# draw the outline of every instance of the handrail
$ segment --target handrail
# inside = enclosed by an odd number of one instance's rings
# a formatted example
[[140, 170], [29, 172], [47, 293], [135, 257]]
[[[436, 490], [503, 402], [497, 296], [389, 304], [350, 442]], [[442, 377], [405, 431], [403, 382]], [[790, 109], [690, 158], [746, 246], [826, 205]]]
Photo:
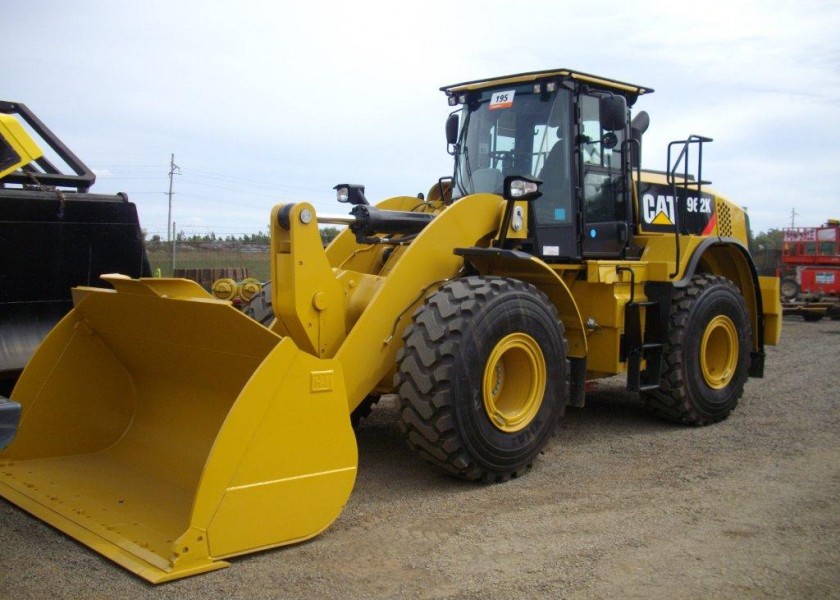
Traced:
[[[702, 192], [702, 186], [712, 182], [702, 180], [702, 156], [703, 142], [713, 142], [713, 138], [692, 134], [685, 140], [680, 140], [669, 142], [667, 150], [667, 164], [666, 179], [668, 184], [671, 188], [674, 205], [674, 212], [675, 266], [674, 272], [669, 274], [669, 278], [673, 279], [678, 275], [680, 268], [680, 236], [682, 232], [680, 221], [680, 207], [679, 196], [677, 192], [677, 170], [682, 163], [684, 170], [682, 180], [682, 185], [687, 198], [689, 185], [696, 186], [698, 197]], [[691, 144], [697, 144], [698, 148], [697, 169], [697, 179], [692, 182], [689, 173], [689, 149]], [[672, 149], [675, 145], [682, 147], [672, 166]]]
[[95, 181], [96, 175], [25, 105], [18, 102], [0, 101], [0, 113], [15, 115], [21, 118], [72, 170], [75, 175], [64, 173], [45, 157], [41, 157], [21, 170], [9, 174], [2, 178], [2, 183], [11, 183], [23, 185], [37, 184], [47, 186], [54, 186], [75, 188], [79, 192], [87, 192]]

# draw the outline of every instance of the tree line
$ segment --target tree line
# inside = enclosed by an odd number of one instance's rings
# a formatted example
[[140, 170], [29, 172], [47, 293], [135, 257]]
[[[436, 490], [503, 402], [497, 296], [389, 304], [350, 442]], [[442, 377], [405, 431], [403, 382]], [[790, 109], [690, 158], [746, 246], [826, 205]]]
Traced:
[[[202, 244], [217, 244], [234, 246], [241, 245], [270, 245], [270, 235], [262, 231], [250, 234], [245, 233], [237, 235], [231, 234], [221, 236], [212, 231], [204, 234], [188, 234], [182, 230], [176, 233], [175, 243]], [[340, 231], [335, 227], [321, 227], [320, 231], [322, 242], [326, 245], [336, 237]], [[152, 246], [170, 243], [163, 239], [159, 233], [149, 236], [146, 230], [142, 229], [143, 242]]]
[[761, 232], [750, 236], [750, 251], [754, 254], [761, 251], [768, 251], [781, 250], [783, 242], [783, 230], [772, 228], [765, 232]]
[[[188, 234], [182, 230], [176, 233], [176, 243], [205, 244], [219, 243], [232, 246], [241, 245], [251, 245], [270, 244], [270, 235], [262, 231], [250, 234], [246, 233], [237, 235], [231, 234], [221, 236], [212, 231], [202, 234]], [[772, 228], [767, 231], [750, 235], [750, 252], [755, 256], [771, 252], [781, 251], [783, 240], [783, 230]], [[322, 241], [325, 245], [331, 242], [341, 231], [335, 227], [329, 226], [320, 228]], [[151, 245], [163, 244], [167, 243], [158, 233], [148, 237], [147, 230], [141, 230], [144, 242]]]

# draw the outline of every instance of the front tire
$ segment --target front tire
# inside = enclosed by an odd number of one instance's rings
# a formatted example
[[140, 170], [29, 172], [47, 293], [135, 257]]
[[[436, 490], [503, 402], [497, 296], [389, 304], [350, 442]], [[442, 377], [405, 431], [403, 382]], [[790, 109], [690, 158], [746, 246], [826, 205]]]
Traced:
[[748, 374], [749, 356], [751, 345], [751, 326], [744, 299], [733, 283], [724, 277], [706, 274], [694, 275], [688, 287], [675, 290], [669, 313], [669, 331], [663, 358], [663, 372], [660, 389], [643, 394], [646, 404], [659, 416], [670, 421], [698, 426], [714, 423], [727, 418], [741, 397]]
[[518, 280], [495, 277], [466, 277], [441, 286], [413, 315], [413, 322], [406, 330], [404, 347], [399, 351], [396, 385], [401, 401], [399, 429], [410, 447], [426, 460], [463, 479], [496, 482], [515, 477], [528, 469], [555, 431], [564, 410], [567, 397], [567, 367], [563, 327], [552, 304], [536, 287]]

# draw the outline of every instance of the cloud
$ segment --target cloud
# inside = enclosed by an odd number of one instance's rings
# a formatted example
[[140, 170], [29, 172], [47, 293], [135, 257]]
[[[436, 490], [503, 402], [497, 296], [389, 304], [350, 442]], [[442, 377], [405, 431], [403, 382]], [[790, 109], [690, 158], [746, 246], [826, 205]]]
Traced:
[[[837, 2], [708, 1], [701, 4], [605, 1], [589, 6], [540, 0], [518, 5], [494, 0], [390, 5], [386, 11], [380, 3], [172, 2], [157, 0], [136, 3], [84, 0], [52, 6], [47, 16], [18, 1], [5, 8], [0, 30], [9, 52], [3, 92], [29, 104], [81, 157], [114, 176], [99, 178], [99, 191], [127, 191], [136, 199], [143, 223], [160, 224], [170, 153], [184, 166], [242, 179], [244, 189], [253, 184], [254, 194], [196, 185], [186, 177], [176, 180], [176, 219], [235, 224], [242, 229], [263, 227], [273, 201], [310, 199], [322, 211], [336, 211], [331, 186], [344, 179], [366, 183], [371, 199], [424, 191], [453, 168], [443, 141], [443, 122], [450, 109], [438, 87], [458, 81], [547, 68], [569, 67], [656, 88], [636, 106], [651, 113], [652, 125], [645, 141], [645, 162], [651, 168], [664, 168], [666, 143], [695, 132], [716, 138], [708, 153], [708, 172], [721, 192], [749, 206], [756, 230], [783, 225], [794, 205], [801, 214], [828, 213], [837, 206], [834, 193], [814, 168], [836, 162], [840, 115], [840, 48], [834, 28], [840, 17]], [[281, 200], [259, 195], [269, 183]], [[86, 32], [67, 44], [68, 32]]]

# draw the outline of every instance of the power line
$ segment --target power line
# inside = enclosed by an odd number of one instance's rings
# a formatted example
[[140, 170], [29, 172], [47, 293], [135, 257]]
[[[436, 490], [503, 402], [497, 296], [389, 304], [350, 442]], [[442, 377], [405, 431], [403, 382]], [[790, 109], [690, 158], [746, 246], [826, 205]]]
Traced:
[[[329, 189], [283, 184], [270, 185], [258, 183], [251, 183], [249, 180], [220, 177], [216, 178], [205, 175], [195, 175], [194, 171], [186, 171], [183, 173], [193, 185], [199, 185], [232, 191], [244, 191], [256, 195], [280, 196], [289, 195], [288, 189], [303, 191], [309, 193], [333, 195]], [[199, 181], [195, 179], [206, 179], [212, 181], [216, 181], [227, 184], [228, 186]], [[263, 192], [253, 191], [256, 189], [264, 190]], [[274, 193], [266, 193], [265, 190], [271, 191]]]

